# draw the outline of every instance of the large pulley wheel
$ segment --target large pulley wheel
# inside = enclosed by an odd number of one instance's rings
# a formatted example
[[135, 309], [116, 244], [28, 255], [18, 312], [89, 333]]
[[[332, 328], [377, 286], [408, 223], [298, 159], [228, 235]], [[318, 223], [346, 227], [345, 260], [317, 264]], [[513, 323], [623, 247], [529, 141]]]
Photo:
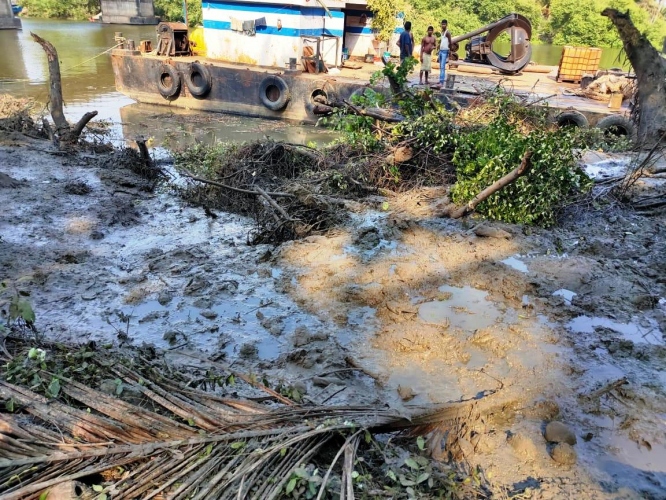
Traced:
[[491, 29], [486, 37], [486, 41], [492, 48], [492, 43], [503, 33], [507, 31], [511, 34], [511, 48], [510, 52], [507, 56], [503, 56], [491, 50], [487, 55], [488, 60], [491, 64], [502, 72], [508, 74], [516, 73], [523, 69], [531, 60], [532, 50], [530, 42], [532, 32], [531, 27], [531, 23], [523, 16], [515, 14], [514, 18]]

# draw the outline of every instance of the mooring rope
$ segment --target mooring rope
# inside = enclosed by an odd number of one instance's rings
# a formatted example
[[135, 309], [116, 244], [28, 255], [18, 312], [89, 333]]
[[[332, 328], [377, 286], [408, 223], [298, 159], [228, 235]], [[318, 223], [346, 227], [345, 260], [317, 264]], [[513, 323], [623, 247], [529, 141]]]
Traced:
[[122, 45], [123, 45], [124, 42], [120, 42], [114, 46], [78, 64], [62, 69], [61, 67], [61, 73], [65, 72], [83, 65], [101, 56]]

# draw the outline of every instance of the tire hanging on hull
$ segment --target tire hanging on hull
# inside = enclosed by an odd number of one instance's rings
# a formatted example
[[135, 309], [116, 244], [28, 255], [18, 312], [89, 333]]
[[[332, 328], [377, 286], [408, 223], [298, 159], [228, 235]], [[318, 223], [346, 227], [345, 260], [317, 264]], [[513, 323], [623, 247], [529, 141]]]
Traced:
[[195, 62], [190, 65], [187, 73], [185, 73], [185, 83], [191, 95], [197, 98], [202, 98], [209, 94], [212, 87], [212, 81], [210, 72], [206, 66], [198, 62]]
[[164, 63], [160, 68], [157, 80], [157, 85], [159, 93], [166, 99], [172, 100], [176, 98], [180, 92], [181, 88], [181, 78], [179, 72], [172, 66]]
[[259, 90], [259, 96], [262, 103], [269, 109], [275, 111], [279, 111], [285, 108], [291, 99], [291, 94], [288, 85], [283, 79], [278, 76], [269, 76], [261, 82]]

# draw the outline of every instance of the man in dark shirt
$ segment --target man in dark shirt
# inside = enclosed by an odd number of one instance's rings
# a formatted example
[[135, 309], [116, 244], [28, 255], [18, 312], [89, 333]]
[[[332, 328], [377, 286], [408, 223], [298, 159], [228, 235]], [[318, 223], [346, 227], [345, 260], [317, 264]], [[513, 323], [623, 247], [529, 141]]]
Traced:
[[413, 35], [411, 33], [411, 22], [407, 21], [404, 25], [404, 31], [401, 33], [397, 44], [400, 49], [400, 58], [401, 64], [407, 57], [411, 57], [413, 53], [414, 47]]

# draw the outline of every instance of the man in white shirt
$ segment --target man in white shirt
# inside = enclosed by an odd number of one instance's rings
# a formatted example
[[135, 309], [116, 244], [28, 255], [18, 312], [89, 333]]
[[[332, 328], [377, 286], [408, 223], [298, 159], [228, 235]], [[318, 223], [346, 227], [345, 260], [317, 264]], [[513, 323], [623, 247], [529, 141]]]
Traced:
[[441, 32], [442, 32], [439, 51], [438, 57], [438, 61], [440, 65], [440, 73], [439, 84], [444, 86], [445, 80], [445, 73], [446, 63], [448, 59], [449, 53], [450, 48], [452, 44], [451, 40], [451, 36], [447, 28], [448, 24], [447, 20], [441, 20]]

